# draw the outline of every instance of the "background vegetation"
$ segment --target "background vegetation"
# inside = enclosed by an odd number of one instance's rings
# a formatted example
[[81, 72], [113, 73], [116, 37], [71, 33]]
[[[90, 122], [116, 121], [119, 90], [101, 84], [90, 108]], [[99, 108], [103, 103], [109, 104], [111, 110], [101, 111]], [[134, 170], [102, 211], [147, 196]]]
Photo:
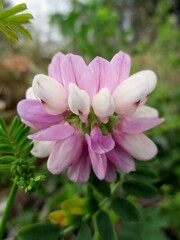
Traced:
[[[62, 40], [58, 42], [41, 43], [35, 36], [34, 42], [21, 41], [18, 45], [12, 46], [2, 35], [0, 43], [0, 114], [8, 124], [16, 112], [15, 107], [17, 102], [24, 97], [24, 92], [30, 83], [35, 73], [42, 72], [46, 73], [48, 64], [54, 53], [54, 49], [65, 53], [70, 52], [82, 55], [88, 63], [93, 57], [98, 55], [110, 60], [117, 51], [122, 50], [132, 55], [132, 65], [131, 74], [144, 69], [154, 69], [158, 76], [159, 83], [149, 100], [148, 104], [158, 109], [161, 117], [165, 117], [167, 122], [147, 133], [156, 143], [159, 149], [158, 157], [149, 162], [137, 163], [138, 171], [132, 176], [145, 182], [152, 181], [159, 191], [159, 196], [155, 199], [146, 201], [136, 198], [130, 199], [140, 205], [142, 220], [136, 223], [119, 222], [116, 227], [120, 234], [120, 240], [176, 240], [180, 239], [180, 153], [180, 110], [179, 106], [180, 96], [179, 78], [180, 74], [180, 5], [179, 1], [165, 0], [111, 0], [88, 0], [84, 1], [76, 0], [71, 0], [71, 9], [67, 14], [55, 13], [49, 17], [50, 24], [57, 27]], [[31, 194], [19, 191], [7, 230], [7, 237], [13, 235], [21, 226], [47, 218], [48, 213], [56, 209], [62, 200], [84, 194], [84, 185], [70, 183], [65, 174], [54, 176], [48, 173], [46, 169], [46, 161], [38, 160], [38, 171], [46, 175], [46, 182], [40, 190]], [[11, 180], [11, 174], [1, 170], [0, 175], [0, 190], [1, 194], [0, 205], [0, 215], [2, 211]], [[156, 178], [143, 173], [142, 168], [156, 171]], [[50, 51], [46, 52], [47, 47], [54, 44]]]

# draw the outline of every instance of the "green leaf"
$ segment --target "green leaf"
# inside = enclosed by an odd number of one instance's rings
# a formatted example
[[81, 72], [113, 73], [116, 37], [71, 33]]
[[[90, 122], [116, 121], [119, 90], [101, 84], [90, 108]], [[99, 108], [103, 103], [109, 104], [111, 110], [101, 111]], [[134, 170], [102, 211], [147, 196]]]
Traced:
[[95, 175], [91, 180], [91, 182], [90, 183], [93, 188], [99, 193], [106, 197], [109, 197], [111, 195], [111, 191], [109, 183], [108, 183], [105, 181], [103, 181], [99, 180]]
[[4, 120], [1, 118], [0, 119], [0, 130], [4, 132], [5, 133], [7, 133], [6, 125]]
[[32, 18], [33, 20], [33, 18], [32, 14], [28, 13], [21, 13], [23, 14], [14, 15], [16, 16], [11, 16], [5, 19], [4, 18], [4, 22], [10, 22], [16, 24], [14, 23], [23, 24], [29, 23]]
[[137, 209], [131, 202], [126, 199], [118, 197], [117, 197], [113, 199], [111, 204], [112, 208], [117, 215], [121, 218], [126, 221], [138, 221], [140, 217], [139, 213]]
[[157, 189], [153, 186], [149, 184], [143, 183], [139, 181], [135, 180], [131, 180], [124, 182], [123, 187], [124, 191], [135, 196], [139, 198], [150, 199], [154, 198], [156, 197], [158, 193]]
[[9, 132], [8, 130], [9, 135], [12, 135], [15, 131], [19, 125], [20, 124], [20, 120], [18, 116], [15, 116], [13, 119], [9, 128]]
[[20, 149], [19, 148], [19, 152], [22, 158], [26, 157], [27, 155], [31, 150], [33, 146], [33, 142], [29, 142], [27, 145]]
[[0, 144], [0, 153], [9, 154], [13, 154], [13, 150], [11, 146], [9, 145], [4, 144]]
[[4, 155], [6, 156], [1, 156], [0, 158], [0, 162], [11, 162], [16, 160], [16, 157], [15, 157], [11, 155]]
[[150, 182], [154, 182], [158, 180], [158, 176], [157, 173], [156, 173], [153, 171], [146, 168], [141, 168], [139, 169], [138, 169], [134, 172], [131, 173], [131, 176], [134, 178], [138, 178], [136, 179], [141, 180], [145, 182], [147, 181]]
[[99, 233], [100, 236], [102, 240], [117, 240], [117, 239], [112, 223], [110, 218], [108, 214], [107, 213], [102, 211], [103, 212], [100, 212], [97, 216], [97, 225]]
[[23, 143], [24, 139], [27, 139], [27, 136], [30, 130], [30, 128], [24, 125], [23, 124], [21, 129], [22, 129], [16, 136], [16, 134], [15, 132], [14, 139], [18, 144], [18, 145], [21, 144], [22, 141]]
[[16, 25], [13, 23], [9, 23], [9, 27], [10, 26], [18, 32], [20, 33], [27, 38], [32, 40], [32, 37], [29, 31], [27, 30], [19, 24], [16, 24]]
[[10, 16], [18, 13], [23, 11], [27, 9], [27, 7], [25, 3], [21, 3], [23, 4], [19, 4], [17, 5], [2, 11], [1, 13], [0, 11], [0, 20], [6, 18]]
[[11, 169], [12, 164], [11, 166], [11, 164], [0, 164], [0, 170], [6, 170]]
[[83, 223], [79, 231], [77, 236], [77, 240], [91, 240], [92, 239], [91, 232], [89, 226], [85, 223]]
[[40, 223], [32, 224], [25, 226], [18, 232], [16, 236], [18, 240], [55, 240], [60, 240], [59, 227], [59, 226], [51, 224], [52, 223], [46, 222], [42, 222]]
[[13, 139], [18, 142], [19, 139], [25, 136], [27, 136], [26, 131], [28, 134], [29, 129], [26, 125], [22, 124], [16, 129], [16, 130], [13, 136]]
[[14, 44], [17, 42], [19, 38], [17, 33], [6, 24], [2, 24], [0, 21], [0, 31]]

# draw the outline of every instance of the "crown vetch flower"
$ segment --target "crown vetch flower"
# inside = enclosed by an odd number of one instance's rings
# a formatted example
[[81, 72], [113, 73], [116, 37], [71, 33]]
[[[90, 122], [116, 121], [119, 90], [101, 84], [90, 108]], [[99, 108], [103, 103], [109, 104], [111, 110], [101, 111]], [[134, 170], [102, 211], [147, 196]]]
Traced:
[[102, 180], [113, 181], [116, 179], [116, 168], [126, 173], [135, 171], [135, 164], [134, 159], [147, 161], [155, 156], [157, 152], [157, 147], [143, 132], [154, 127], [164, 121], [158, 117], [157, 110], [145, 105], [148, 97], [155, 87], [157, 80], [155, 73], [150, 70], [141, 71], [129, 77], [130, 69], [130, 58], [125, 52], [119, 52], [114, 56], [110, 62], [100, 57], [96, 57], [87, 65], [79, 55], [57, 53], [53, 58], [48, 69], [48, 76], [41, 74], [36, 75], [30, 88], [26, 91], [26, 99], [19, 102], [17, 110], [23, 122], [35, 130], [36, 132], [28, 137], [34, 140], [34, 147], [31, 153], [38, 157], [45, 157], [49, 156], [47, 164], [48, 170], [54, 174], [58, 174], [67, 169], [68, 176], [72, 181], [79, 182], [87, 181], [92, 169], [97, 177]]

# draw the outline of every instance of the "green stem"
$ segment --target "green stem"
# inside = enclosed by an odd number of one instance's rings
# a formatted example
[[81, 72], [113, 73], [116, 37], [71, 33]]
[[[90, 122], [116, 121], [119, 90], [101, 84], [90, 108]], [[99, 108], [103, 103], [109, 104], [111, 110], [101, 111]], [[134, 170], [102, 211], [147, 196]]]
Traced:
[[18, 189], [18, 187], [15, 181], [14, 181], [13, 185], [9, 194], [8, 199], [6, 205], [6, 207], [3, 214], [0, 226], [0, 240], [4, 239], [3, 238], [4, 233], [5, 229], [8, 219], [13, 203], [14, 199], [15, 199], [16, 193]]

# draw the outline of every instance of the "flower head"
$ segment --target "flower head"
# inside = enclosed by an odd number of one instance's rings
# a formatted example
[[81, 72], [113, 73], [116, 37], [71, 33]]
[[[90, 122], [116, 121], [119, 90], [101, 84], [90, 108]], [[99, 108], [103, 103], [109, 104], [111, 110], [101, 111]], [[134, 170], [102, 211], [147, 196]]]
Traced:
[[31, 153], [38, 157], [44, 157], [49, 156], [47, 166], [50, 172], [54, 174], [58, 174], [67, 169], [68, 176], [72, 181], [79, 182], [87, 181], [92, 169], [97, 177], [102, 180], [113, 181], [116, 179], [116, 168], [126, 173], [135, 171], [135, 164], [134, 159], [141, 160], [149, 160], [155, 156], [157, 152], [157, 147], [143, 132], [154, 127], [162, 122], [163, 119], [158, 118], [158, 112], [154, 109], [145, 105], [148, 97], [155, 87], [157, 80], [155, 73], [150, 70], [142, 71], [129, 77], [130, 69], [130, 58], [125, 52], [118, 52], [110, 62], [100, 57], [96, 57], [87, 65], [79, 55], [57, 53], [53, 58], [48, 69], [48, 76], [42, 74], [36, 75], [33, 81], [32, 86], [26, 93], [26, 99], [18, 103], [17, 110], [23, 122], [37, 131], [28, 137], [34, 140], [34, 147]]

